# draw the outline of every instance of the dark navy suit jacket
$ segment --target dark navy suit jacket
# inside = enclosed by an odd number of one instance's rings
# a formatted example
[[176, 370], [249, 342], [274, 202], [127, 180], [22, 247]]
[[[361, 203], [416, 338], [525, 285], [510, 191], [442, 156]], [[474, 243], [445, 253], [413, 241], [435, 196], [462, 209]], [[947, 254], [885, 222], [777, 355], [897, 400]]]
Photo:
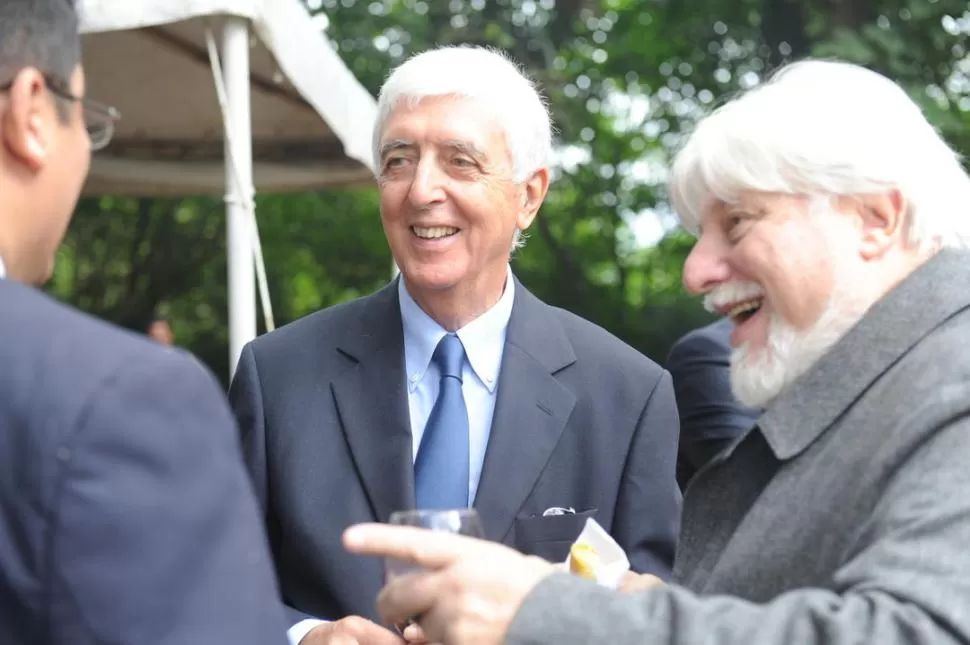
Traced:
[[[375, 599], [383, 583], [382, 562], [348, 554], [341, 545], [341, 534], [351, 523], [387, 520], [392, 511], [414, 508], [413, 452], [406, 384], [403, 330], [396, 282], [375, 294], [313, 314], [251, 342], [244, 350], [229, 396], [243, 432], [244, 449], [265, 516], [284, 597], [294, 623], [306, 615], [335, 620], [350, 614], [375, 617]], [[563, 561], [588, 517], [594, 517], [626, 549], [635, 570], [668, 576], [678, 535], [681, 499], [675, 478], [678, 424], [670, 377], [662, 368], [591, 322], [544, 304], [517, 282], [498, 383], [494, 416], [475, 503], [488, 538], [552, 560]], [[550, 507], [573, 507], [575, 515], [542, 516]]]
[[737, 401], [732, 392], [730, 382], [730, 358], [731, 348], [729, 339], [733, 323], [728, 319], [723, 319], [704, 327], [691, 331], [675, 343], [668, 356], [666, 366], [672, 376], [680, 420], [680, 446], [678, 470], [678, 480], [684, 488], [690, 478], [714, 457], [753, 426], [762, 412], [743, 405]]
[[167, 349], [60, 305], [37, 290], [0, 279], [0, 643], [7, 645], [261, 645], [286, 643], [284, 615], [280, 607], [266, 541], [243, 465], [236, 429], [224, 398], [211, 375], [183, 352]]

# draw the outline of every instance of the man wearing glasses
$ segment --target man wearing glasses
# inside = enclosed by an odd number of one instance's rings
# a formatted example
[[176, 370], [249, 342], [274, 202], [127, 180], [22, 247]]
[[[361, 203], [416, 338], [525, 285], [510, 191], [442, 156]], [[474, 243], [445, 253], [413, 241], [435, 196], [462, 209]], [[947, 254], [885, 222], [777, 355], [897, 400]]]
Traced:
[[89, 167], [91, 150], [108, 145], [118, 112], [85, 98], [77, 17], [72, 0], [1, 0], [0, 5], [0, 603], [0, 642], [38, 645], [111, 643], [152, 644], [264, 644], [285, 642], [285, 628], [265, 539], [244, 470], [232, 417], [213, 378], [189, 357], [85, 316], [51, 300], [33, 287], [46, 281]]

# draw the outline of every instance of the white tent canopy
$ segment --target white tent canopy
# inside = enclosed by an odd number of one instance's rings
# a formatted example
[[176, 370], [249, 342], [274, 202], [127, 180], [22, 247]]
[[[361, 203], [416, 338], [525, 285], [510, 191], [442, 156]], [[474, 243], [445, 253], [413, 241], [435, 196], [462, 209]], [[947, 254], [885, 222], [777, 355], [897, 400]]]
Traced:
[[205, 29], [211, 26], [218, 36], [224, 23], [220, 16], [237, 16], [251, 21], [250, 72], [254, 178], [256, 190], [270, 192], [312, 189], [371, 180], [371, 131], [376, 113], [376, 103], [339, 58], [299, 0], [83, 0], [81, 6], [84, 62], [88, 77], [88, 95], [116, 106], [122, 114], [112, 146], [95, 157], [86, 191], [90, 194], [184, 195], [224, 191], [223, 125], [206, 48]]
[[[116, 106], [122, 115], [112, 144], [95, 156], [85, 193], [142, 196], [227, 194], [229, 273], [230, 367], [234, 368], [243, 344], [255, 336], [256, 316], [253, 258], [261, 258], [252, 210], [252, 189], [275, 192], [316, 189], [374, 181], [371, 166], [371, 134], [376, 115], [376, 102], [345, 65], [299, 0], [80, 0], [87, 95]], [[213, 35], [221, 41], [221, 54]]]

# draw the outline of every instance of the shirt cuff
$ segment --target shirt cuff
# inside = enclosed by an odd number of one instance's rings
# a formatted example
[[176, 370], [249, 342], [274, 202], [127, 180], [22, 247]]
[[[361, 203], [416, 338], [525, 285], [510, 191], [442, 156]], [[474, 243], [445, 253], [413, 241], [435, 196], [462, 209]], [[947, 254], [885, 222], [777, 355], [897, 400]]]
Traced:
[[312, 629], [327, 622], [322, 620], [314, 619], [304, 619], [294, 625], [287, 630], [287, 637], [290, 645], [298, 645]]

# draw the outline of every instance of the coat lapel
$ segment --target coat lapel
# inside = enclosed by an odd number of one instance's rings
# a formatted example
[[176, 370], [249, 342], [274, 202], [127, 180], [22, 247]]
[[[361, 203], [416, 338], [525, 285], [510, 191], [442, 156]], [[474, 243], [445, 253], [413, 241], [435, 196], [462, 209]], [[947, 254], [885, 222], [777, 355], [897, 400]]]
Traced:
[[516, 281], [516, 294], [507, 333], [492, 426], [483, 466], [482, 476], [474, 505], [481, 517], [488, 540], [502, 541], [507, 535], [519, 510], [527, 499], [559, 440], [575, 404], [575, 396], [560, 383], [553, 375], [576, 360], [572, 347], [558, 320], [547, 305], [537, 299]]
[[331, 386], [342, 428], [358, 473], [371, 505], [376, 520], [386, 522], [393, 511], [414, 508], [412, 453], [412, 438], [409, 418], [404, 361], [403, 332], [397, 293], [397, 282], [395, 281], [372, 297], [356, 325], [348, 329], [337, 347], [349, 360], [351, 366]]
[[797, 456], [825, 432], [864, 391], [904, 355], [934, 330], [953, 316], [970, 306], [970, 295], [965, 286], [970, 279], [970, 255], [967, 251], [945, 249], [927, 261], [881, 299], [828, 351], [797, 381], [797, 386], [787, 389], [771, 402], [758, 425], [776, 457], [783, 461]]

